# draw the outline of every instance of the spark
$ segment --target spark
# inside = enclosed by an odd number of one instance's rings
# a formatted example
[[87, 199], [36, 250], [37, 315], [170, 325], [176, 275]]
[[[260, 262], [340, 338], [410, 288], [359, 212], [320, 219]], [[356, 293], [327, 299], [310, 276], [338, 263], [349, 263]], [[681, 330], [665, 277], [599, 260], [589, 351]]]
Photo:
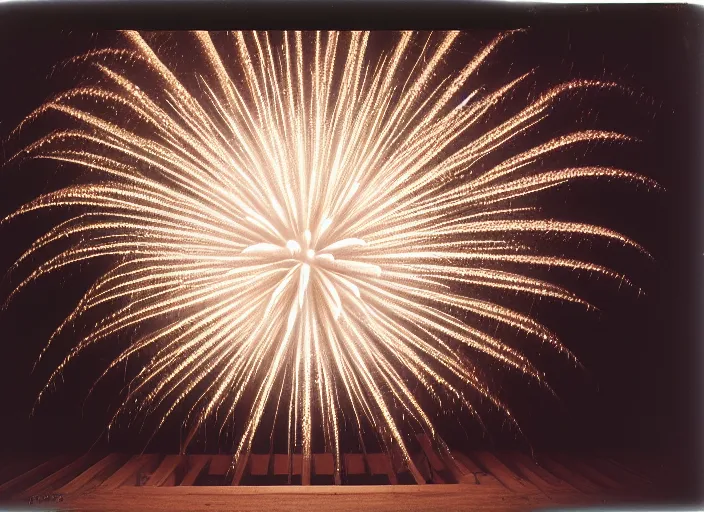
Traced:
[[[472, 355], [482, 353], [546, 386], [544, 374], [521, 351], [467, 319], [487, 319], [513, 328], [575, 359], [553, 332], [525, 314], [485, 298], [488, 289], [590, 305], [563, 287], [528, 275], [533, 267], [560, 267], [627, 280], [615, 271], [589, 262], [541, 253], [535, 243], [546, 235], [568, 238], [598, 237], [646, 252], [638, 244], [605, 227], [541, 218], [522, 199], [582, 178], [613, 178], [657, 186], [644, 177], [619, 169], [595, 166], [545, 170], [538, 163], [555, 152], [585, 143], [629, 141], [622, 133], [578, 130], [516, 154], [503, 154], [508, 142], [532, 129], [547, 117], [558, 99], [582, 89], [611, 87], [615, 84], [577, 80], [551, 89], [489, 129], [483, 124], [529, 75], [519, 76], [494, 91], [470, 88], [480, 67], [511, 33], [501, 34], [459, 70], [446, 68], [458, 32], [429, 35], [418, 56], [417, 35], [406, 31], [377, 59], [368, 50], [371, 33], [219, 33], [220, 50], [208, 32], [191, 33], [202, 68], [192, 81], [181, 81], [138, 32], [125, 32], [131, 49], [100, 50], [75, 59], [91, 63], [103, 77], [98, 83], [61, 93], [28, 116], [22, 126], [53, 110], [72, 120], [76, 126], [52, 132], [23, 149], [15, 158], [39, 158], [77, 165], [94, 174], [90, 184], [77, 184], [37, 197], [5, 220], [37, 210], [63, 208], [77, 213], [36, 241], [17, 261], [66, 239], [72, 243], [39, 265], [10, 295], [46, 274], [101, 257], [112, 262], [50, 339], [42, 354], [66, 327], [100, 306], [111, 311], [78, 342], [50, 377], [40, 399], [75, 357], [92, 345], [109, 341], [140, 325], [150, 327], [110, 363], [103, 376], [135, 355], [146, 354], [146, 361], [128, 387], [111, 426], [122, 413], [158, 415], [158, 428], [184, 403], [188, 403], [186, 447], [210, 417], [224, 425], [243, 409], [243, 432], [234, 449], [234, 464], [249, 452], [266, 408], [288, 407], [289, 447], [299, 447], [310, 462], [313, 438], [320, 430], [340, 472], [340, 431], [344, 413], [350, 412], [359, 429], [365, 420], [411, 464], [402, 423], [411, 423], [442, 443], [413, 385], [418, 382], [438, 404], [446, 395], [476, 415], [472, 394], [486, 399], [516, 423], [508, 408], [485, 382]], [[485, 165], [488, 156], [502, 161]]]

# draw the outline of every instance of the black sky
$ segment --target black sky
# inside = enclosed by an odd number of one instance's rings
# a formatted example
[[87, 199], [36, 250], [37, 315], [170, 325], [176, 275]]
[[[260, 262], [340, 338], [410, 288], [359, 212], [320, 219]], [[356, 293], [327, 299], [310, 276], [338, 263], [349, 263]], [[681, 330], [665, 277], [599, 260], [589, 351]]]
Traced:
[[[625, 272], [645, 291], [643, 295], [602, 278], [596, 281], [559, 274], [552, 275], [600, 308], [598, 314], [570, 306], [543, 303], [532, 305], [532, 312], [556, 332], [585, 365], [586, 373], [575, 369], [559, 357], [541, 354], [540, 362], [561, 398], [561, 403], [509, 373], [496, 376], [504, 397], [513, 408], [531, 442], [538, 448], [597, 449], [629, 448], [644, 451], [666, 451], [676, 455], [690, 476], [701, 447], [697, 429], [701, 360], [697, 320], [701, 279], [700, 181], [702, 24], [699, 12], [687, 7], [579, 8], [547, 8], [465, 7], [452, 10], [436, 9], [429, 15], [411, 9], [352, 15], [337, 17], [342, 9], [290, 13], [289, 23], [347, 28], [404, 28], [471, 28], [454, 58], [461, 65], [498, 30], [520, 26], [530, 29], [502, 48], [480, 77], [491, 85], [534, 68], [538, 89], [574, 78], [609, 79], [628, 87], [630, 93], [590, 93], [562, 103], [539, 135], [528, 140], [530, 144], [566, 129], [595, 128], [621, 131], [640, 140], [636, 145], [594, 147], [587, 153], [574, 152], [547, 163], [568, 165], [577, 161], [620, 166], [655, 179], [666, 189], [662, 193], [622, 183], [578, 183], [540, 197], [546, 215], [609, 226], [638, 241], [654, 255], [655, 263], [626, 248], [594, 242], [580, 245], [580, 254]], [[30, 420], [28, 414], [35, 397], [62, 353], [60, 347], [32, 374], [32, 364], [50, 333], [72, 306], [98, 270], [94, 267], [61, 273], [29, 288], [0, 315], [0, 450], [86, 449], [99, 436], [111, 406], [111, 387], [105, 387], [82, 409], [83, 399], [93, 378], [109, 359], [109, 354], [93, 351], [66, 373], [65, 380]], [[288, 18], [281, 11], [269, 19], [251, 8], [243, 18], [202, 8], [192, 17], [158, 16], [158, 9], [120, 11], [113, 17], [106, 8], [78, 16], [44, 10], [30, 20], [31, 10], [0, 12], [0, 136], [3, 140], [24, 116], [50, 96], [75, 84], [81, 70], [53, 72], [54, 65], [70, 56], [118, 42], [118, 35], [97, 30], [103, 28], [247, 28], [256, 22], [260, 28], [282, 28]], [[73, 178], [47, 165], [8, 166], [0, 171], [0, 217], [8, 214], [25, 201]], [[16, 258], [49, 224], [32, 218], [0, 227], [0, 272], [5, 272]], [[437, 421], [445, 430], [448, 443], [478, 445], [489, 441], [467, 440], [451, 416], [440, 416]], [[490, 420], [495, 447], [522, 445], [496, 418]], [[178, 429], [171, 427], [155, 439], [154, 450], [174, 451], [178, 445]], [[145, 437], [126, 431], [115, 442], [121, 449], [140, 450]], [[8, 142], [3, 145], [5, 158], [17, 146]], [[3, 299], [10, 289], [7, 281], [0, 288]], [[536, 92], [529, 87], [519, 90], [523, 97]]]

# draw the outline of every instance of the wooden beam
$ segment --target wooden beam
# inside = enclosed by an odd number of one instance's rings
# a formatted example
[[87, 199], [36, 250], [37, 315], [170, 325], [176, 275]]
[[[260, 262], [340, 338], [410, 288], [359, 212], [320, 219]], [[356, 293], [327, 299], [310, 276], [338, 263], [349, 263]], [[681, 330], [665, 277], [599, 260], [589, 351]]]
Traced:
[[54, 471], [58, 468], [63, 466], [70, 461], [70, 458], [64, 455], [60, 456], [54, 457], [45, 462], [39, 464], [19, 475], [0, 485], [0, 496], [7, 494], [13, 490], [22, 487], [26, 487], [27, 485], [51, 471]]
[[145, 484], [145, 486], [174, 486], [176, 483], [176, 469], [183, 464], [185, 456], [179, 455], [167, 455], [162, 461], [159, 466], [150, 477]]
[[125, 458], [120, 454], [110, 454], [100, 460], [85, 470], [72, 480], [56, 490], [56, 493], [61, 494], [68, 494], [76, 492], [88, 484], [106, 470], [117, 465], [121, 461]]
[[187, 468], [185, 476], [179, 485], [182, 486], [193, 486], [198, 478], [204, 470], [206, 466], [211, 460], [212, 457], [208, 455], [193, 455], [188, 457], [187, 462]]
[[76, 474], [82, 471], [97, 460], [98, 456], [92, 453], [86, 453], [71, 463], [60, 468], [39, 482], [26, 489], [25, 491], [21, 493], [21, 496], [31, 496], [36, 494], [45, 489], [50, 487], [65, 478]]
[[155, 454], [144, 454], [134, 456], [121, 467], [112, 475], [99, 486], [99, 490], [110, 490], [115, 489], [127, 482], [132, 477], [132, 485], [137, 485], [136, 474], [145, 467], [157, 467], [159, 455]]

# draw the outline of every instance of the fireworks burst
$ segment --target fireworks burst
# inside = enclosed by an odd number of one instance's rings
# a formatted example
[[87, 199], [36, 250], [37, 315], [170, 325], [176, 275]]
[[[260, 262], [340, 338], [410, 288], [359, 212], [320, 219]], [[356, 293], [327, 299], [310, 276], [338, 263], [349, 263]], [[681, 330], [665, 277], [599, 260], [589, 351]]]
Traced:
[[487, 129], [481, 124], [528, 75], [520, 76], [490, 93], [471, 87], [477, 70], [508, 34], [500, 35], [460, 69], [448, 73], [446, 61], [458, 32], [421, 37], [405, 32], [378, 58], [369, 50], [370, 32], [191, 34], [204, 68], [190, 85], [178, 78], [138, 33], [127, 32], [130, 49], [105, 49], [82, 56], [103, 75], [99, 83], [62, 93], [30, 115], [23, 124], [53, 110], [76, 122], [76, 126], [46, 135], [17, 155], [76, 164], [96, 175], [90, 184], [78, 184], [41, 196], [7, 218], [46, 208], [70, 208], [77, 213], [37, 240], [16, 262], [63, 239], [73, 242], [37, 267], [11, 294], [45, 274], [96, 258], [107, 258], [113, 266], [95, 282], [52, 337], [98, 306], [112, 309], [72, 350], [50, 377], [43, 395], [72, 359], [88, 347], [114, 338], [140, 325], [149, 327], [108, 366], [103, 376], [134, 355], [145, 354], [147, 360], [129, 385], [115, 419], [123, 412], [158, 414], [160, 427], [182, 402], [192, 405], [184, 421], [189, 431], [184, 448], [210, 417], [223, 426], [243, 411], [244, 429], [236, 447], [234, 461], [248, 453], [266, 408], [288, 410], [289, 451], [301, 449], [305, 461], [310, 459], [312, 439], [320, 431], [339, 473], [341, 416], [348, 413], [359, 428], [368, 420], [387, 447], [394, 445], [408, 462], [409, 456], [400, 427], [403, 417], [443, 446], [412, 387], [419, 383], [437, 402], [446, 397], [477, 415], [469, 395], [485, 397], [514, 421], [506, 407], [482, 380], [471, 354], [483, 353], [543, 384], [543, 375], [523, 353], [466, 319], [472, 316], [511, 326], [572, 357], [552, 332], [525, 314], [482, 298], [488, 288], [589, 305], [564, 288], [523, 274], [535, 267], [562, 267], [626, 280], [622, 275], [589, 262], [539, 253], [523, 241], [550, 233], [568, 237], [600, 237], [643, 249], [609, 228], [538, 218], [520, 199], [579, 178], [606, 177], [648, 182], [638, 175], [607, 167], [578, 167], [545, 171], [534, 164], [557, 150], [592, 141], [625, 141], [628, 137], [612, 132], [580, 131], [559, 137], [486, 167], [483, 162], [546, 117], [557, 98], [576, 89], [614, 85], [578, 80], [553, 88], [505, 120]]

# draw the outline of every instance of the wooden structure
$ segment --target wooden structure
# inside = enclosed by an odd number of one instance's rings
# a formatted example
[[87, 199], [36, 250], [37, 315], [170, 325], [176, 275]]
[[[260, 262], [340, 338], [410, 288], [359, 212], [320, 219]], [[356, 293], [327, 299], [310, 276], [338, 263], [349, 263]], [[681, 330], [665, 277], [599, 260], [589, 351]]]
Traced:
[[342, 471], [336, 475], [332, 454], [314, 454], [307, 472], [303, 470], [301, 455], [252, 454], [230, 473], [231, 456], [225, 455], [156, 455], [88, 454], [76, 457], [59, 456], [44, 460], [17, 459], [3, 461], [0, 473], [0, 503], [53, 509], [116, 511], [151, 510], [185, 511], [216, 510], [305, 510], [323, 507], [328, 510], [533, 510], [546, 507], [577, 505], [596, 505], [645, 502], [658, 499], [658, 466], [609, 457], [538, 454], [533, 458], [523, 453], [452, 452], [452, 457], [442, 457], [421, 440], [422, 451], [412, 458], [421, 480], [416, 481], [408, 467], [382, 453], [349, 453], [342, 457]]

